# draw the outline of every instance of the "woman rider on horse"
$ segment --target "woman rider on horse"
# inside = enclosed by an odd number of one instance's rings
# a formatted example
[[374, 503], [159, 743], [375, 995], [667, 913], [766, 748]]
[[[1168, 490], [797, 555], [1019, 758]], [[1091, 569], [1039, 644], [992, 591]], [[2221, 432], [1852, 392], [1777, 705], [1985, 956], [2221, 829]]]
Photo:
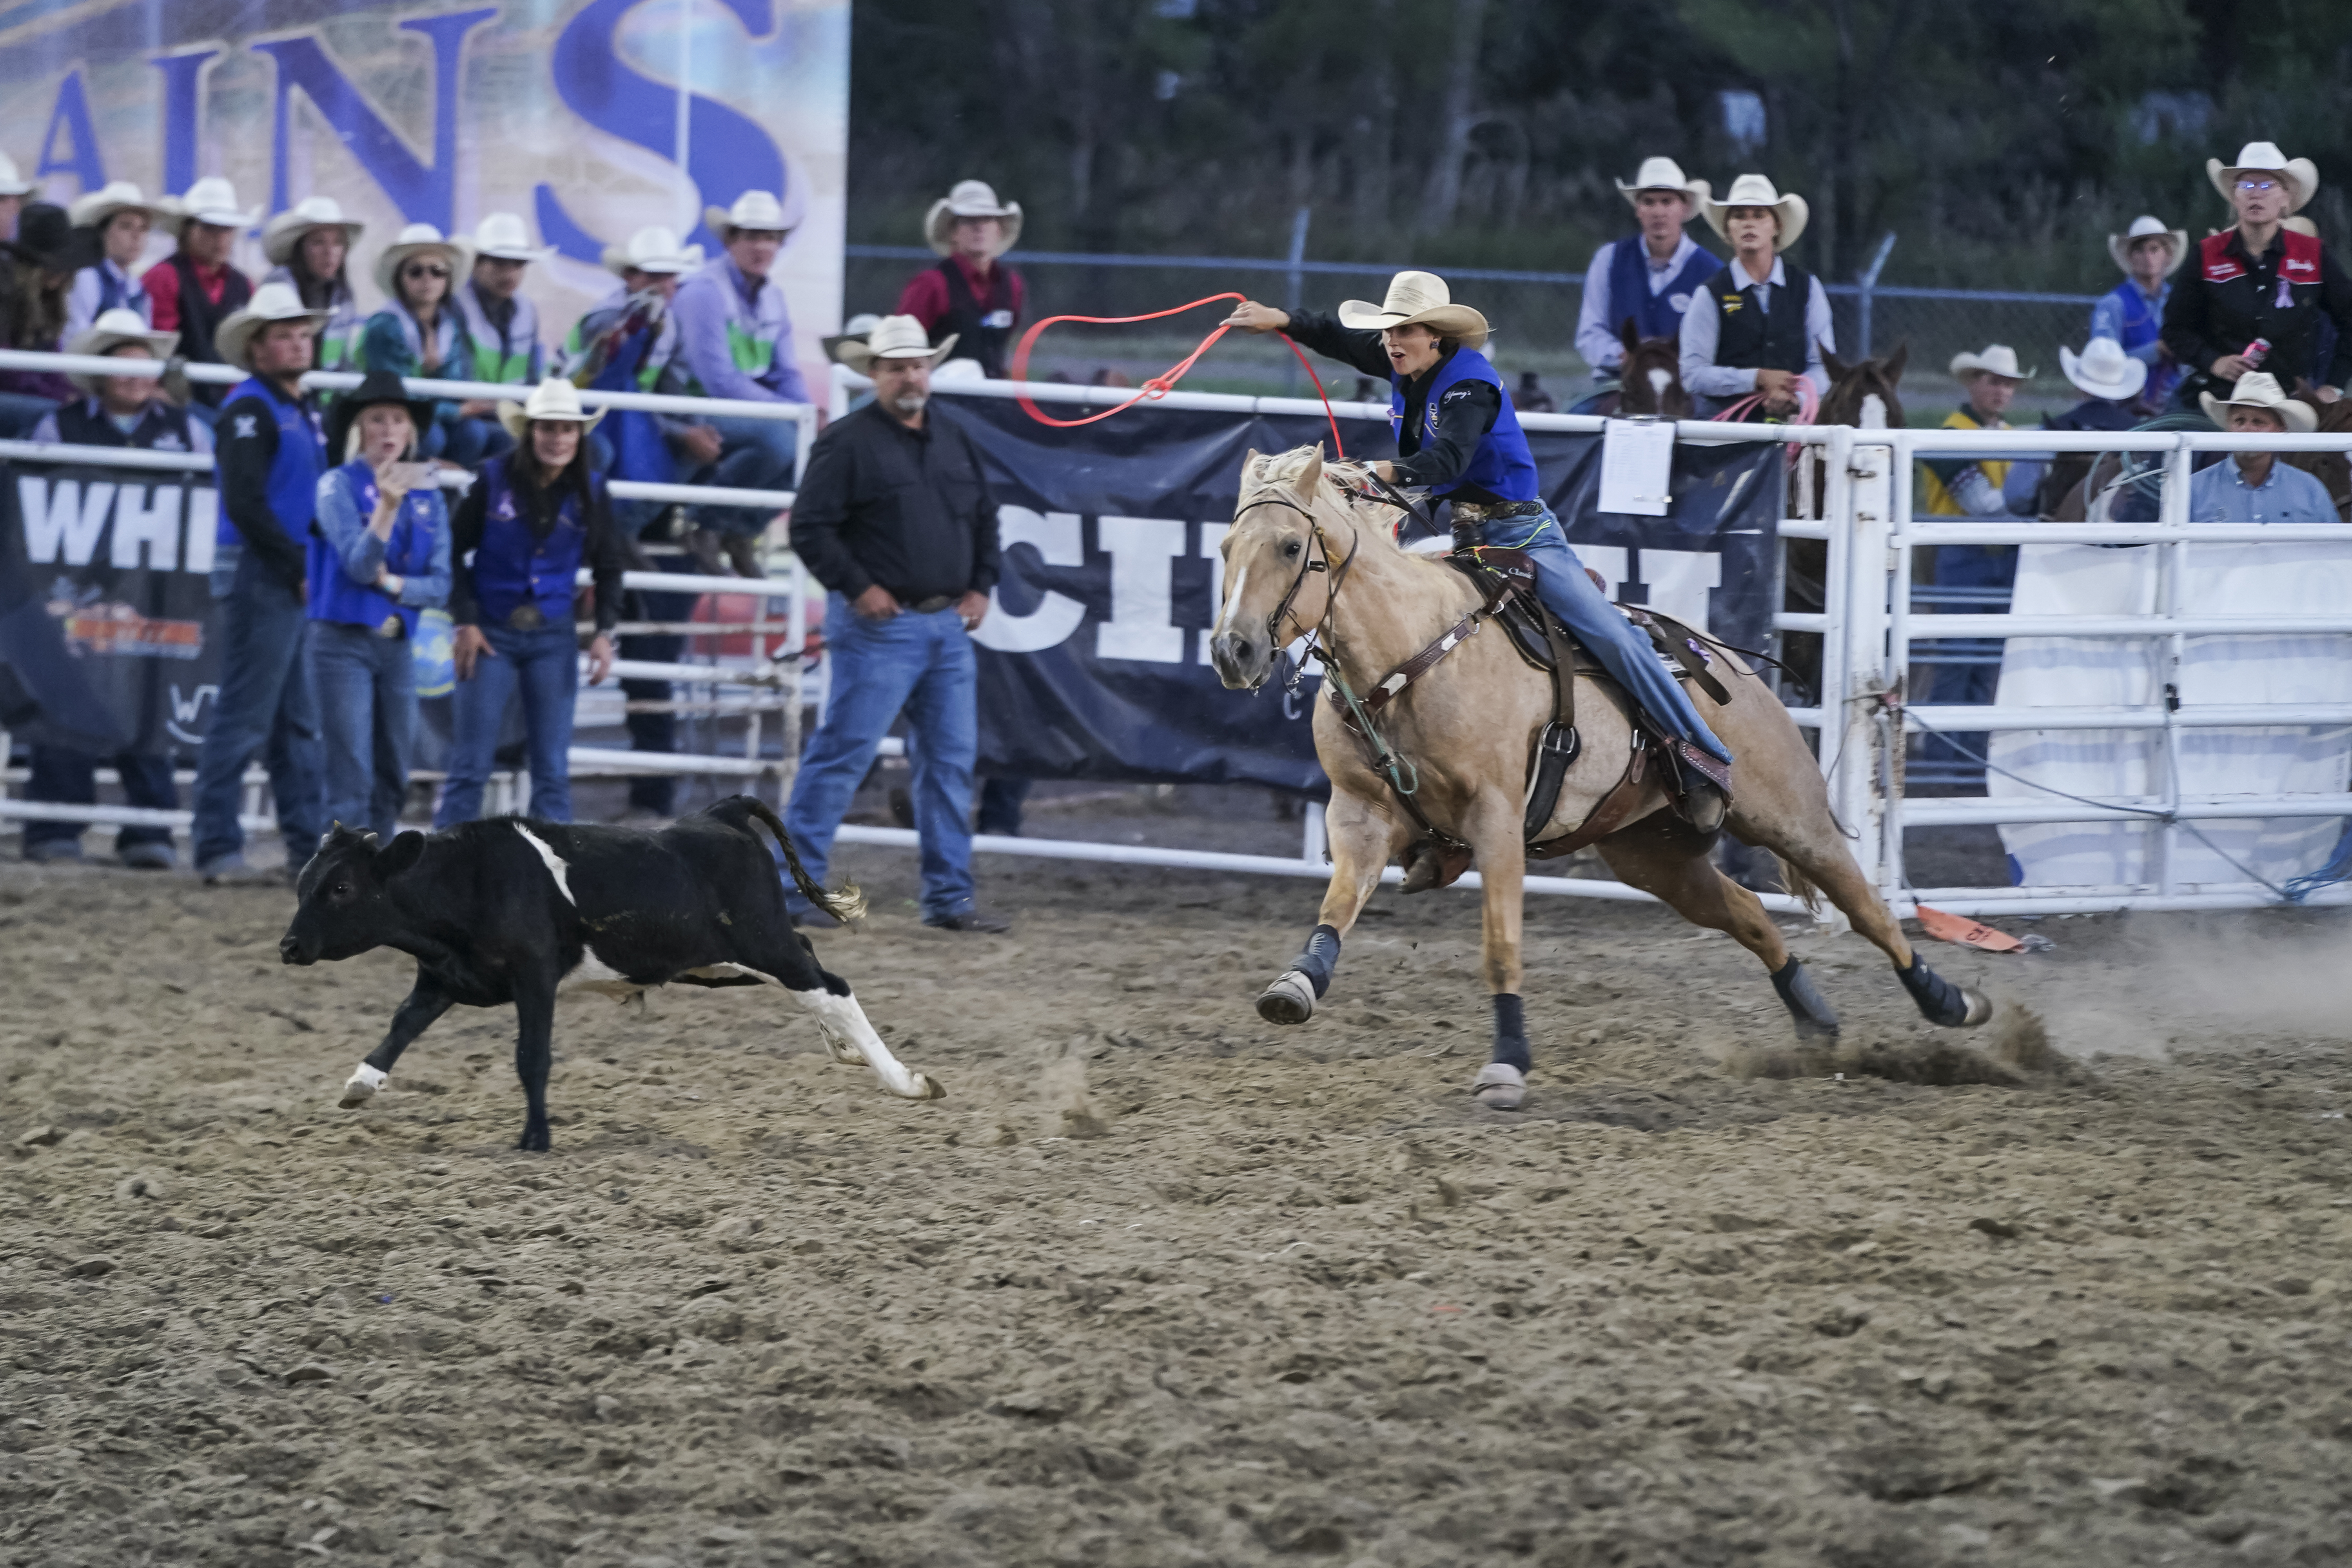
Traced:
[[1452, 303], [1444, 281], [1430, 273], [1406, 270], [1394, 276], [1382, 304], [1349, 300], [1332, 316], [1244, 302], [1223, 324], [1257, 332], [1280, 331], [1302, 345], [1369, 374], [1389, 376], [1399, 458], [1373, 466], [1380, 477], [1393, 485], [1423, 489], [1452, 503], [1455, 542], [1523, 551], [1538, 564], [1538, 595], [1654, 721], [1675, 736], [1685, 785], [1684, 814], [1705, 832], [1719, 826], [1729, 800], [1732, 755], [1706, 726], [1645, 635], [1608, 602], [1583, 568], [1539, 490], [1535, 462], [1501, 377], [1479, 350], [1489, 336], [1488, 323], [1475, 309]]

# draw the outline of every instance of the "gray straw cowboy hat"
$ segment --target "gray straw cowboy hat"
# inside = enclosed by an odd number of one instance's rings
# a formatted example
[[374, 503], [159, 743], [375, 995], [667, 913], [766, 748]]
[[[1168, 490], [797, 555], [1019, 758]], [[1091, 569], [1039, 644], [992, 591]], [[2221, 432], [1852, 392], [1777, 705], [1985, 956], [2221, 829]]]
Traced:
[[2316, 429], [2318, 413], [2308, 404], [2285, 395], [2273, 376], [2257, 370], [2239, 377], [2228, 399], [2217, 399], [2210, 391], [2200, 394], [2200, 405], [2214, 424], [2226, 426], [2225, 407], [2235, 405], [2266, 409], [2281, 418], [2290, 433], [2310, 433]]
[[[102, 312], [91, 325], [69, 342], [66, 352], [74, 355], [102, 356], [127, 343], [145, 344], [150, 358], [158, 361], [169, 360], [178, 342], [178, 332], [153, 331], [135, 310], [120, 307]], [[77, 372], [68, 374], [68, 379], [86, 394], [96, 395], [98, 375]]]
[[2288, 213], [2294, 213], [2308, 203], [2316, 191], [2318, 177], [2315, 163], [2307, 158], [2287, 159], [2275, 142], [2257, 142], [2245, 144], [2234, 163], [2225, 165], [2219, 158], [2207, 161], [2209, 178], [2226, 201], [2231, 197], [2234, 181], [2243, 174], [2268, 174], [2279, 177], [2288, 189]]
[[491, 213], [481, 218], [473, 235], [453, 237], [453, 243], [467, 247], [475, 258], [526, 262], [541, 262], [557, 254], [555, 247], [532, 247], [522, 217], [512, 213]]
[[184, 195], [176, 198], [166, 196], [158, 204], [156, 226], [176, 236], [188, 221], [241, 231], [251, 228], [260, 219], [260, 208], [244, 209], [238, 204], [233, 183], [224, 177], [209, 176], [195, 181]]
[[106, 184], [101, 189], [76, 197], [68, 209], [70, 221], [75, 227], [100, 227], [116, 214], [124, 211], [139, 211], [147, 214], [151, 222], [165, 216], [164, 209], [144, 198], [137, 185], [128, 181], [115, 181]]
[[1803, 232], [1809, 220], [1809, 205], [1801, 195], [1779, 193], [1769, 177], [1759, 174], [1739, 174], [1720, 202], [1702, 196], [1699, 205], [1703, 215], [1716, 232], [1728, 242], [1727, 220], [1730, 208], [1752, 206], [1772, 208], [1780, 222], [1774, 247], [1776, 252], [1789, 248]]
[[925, 358], [936, 368], [954, 346], [958, 335], [952, 334], [938, 345], [932, 345], [919, 320], [910, 315], [882, 316], [863, 341], [845, 335], [832, 350], [837, 362], [862, 374], [869, 374], [874, 360]]
[[603, 419], [605, 411], [587, 412], [581, 403], [578, 390], [569, 379], [561, 375], [545, 378], [521, 403], [501, 400], [498, 412], [501, 425], [520, 442], [526, 439], [529, 426], [534, 422], [579, 423], [583, 436]]
[[934, 203], [926, 213], [923, 226], [926, 240], [936, 253], [945, 256], [954, 253], [953, 236], [956, 220], [968, 217], [996, 217], [1003, 223], [1003, 239], [998, 254], [1011, 250], [1017, 242], [1023, 225], [1023, 209], [1017, 202], [1000, 202], [992, 187], [983, 181], [970, 179], [959, 182], [947, 196]]
[[791, 187], [792, 203], [789, 207], [772, 193], [757, 190], [744, 192], [728, 207], [706, 206], [703, 219], [709, 229], [723, 239], [731, 231], [771, 232], [787, 236], [801, 223], [804, 206], [802, 185], [796, 181]]
[[2090, 397], [2121, 402], [2137, 395], [2145, 387], [2148, 365], [2126, 353], [2114, 338], [2101, 337], [2093, 339], [2080, 356], [2062, 345], [2058, 353], [2063, 374], [2071, 384]]
[[682, 246], [674, 231], [663, 226], [644, 227], [634, 233], [625, 246], [604, 246], [600, 258], [604, 268], [617, 276], [632, 270], [656, 275], [676, 275], [698, 271], [705, 262], [701, 246]]
[[2169, 278], [2181, 266], [2189, 244], [2186, 229], [2169, 228], [2154, 216], [2142, 216], [2135, 219], [2125, 234], [2109, 234], [2107, 245], [2111, 257], [2121, 270], [2130, 273], [2130, 252], [2139, 240], [2153, 237], [2166, 238], [2169, 243], [2170, 254], [2164, 274]]
[[402, 298], [395, 282], [401, 267], [412, 258], [425, 253], [437, 253], [448, 263], [451, 273], [450, 293], [468, 276], [472, 259], [464, 243], [445, 237], [435, 225], [413, 222], [403, 228], [394, 241], [375, 260], [373, 270], [375, 283], [384, 295], [395, 301]]
[[1343, 300], [1337, 312], [1343, 325], [1355, 330], [1379, 330], [1412, 324], [1426, 325], [1442, 338], [1454, 339], [1474, 351], [1485, 345], [1491, 332], [1486, 318], [1475, 309], [1451, 301], [1449, 289], [1442, 279], [1426, 271], [1408, 270], [1395, 274], [1380, 306], [1360, 300]]
[[1953, 358], [1948, 366], [1950, 376], [1964, 383], [1972, 375], [1988, 374], [2016, 381], [2027, 380], [2038, 373], [2038, 367], [2021, 370], [2015, 351], [2008, 345], [1996, 343], [1989, 345], [1981, 352], [1964, 352]]
[[263, 229], [262, 246], [265, 255], [275, 265], [289, 265], [304, 237], [315, 228], [336, 227], [342, 230], [347, 249], [357, 242], [365, 226], [361, 221], [346, 219], [338, 202], [331, 196], [310, 196], [270, 218]]
[[225, 363], [249, 371], [248, 354], [251, 340], [266, 326], [280, 321], [308, 321], [316, 326], [325, 323], [330, 312], [305, 308], [296, 289], [285, 282], [265, 282], [256, 290], [247, 305], [226, 318], [215, 332], [215, 347]]
[[1703, 179], [1687, 179], [1677, 163], [1671, 158], [1651, 157], [1643, 161], [1633, 182], [1616, 181], [1617, 188], [1630, 205], [1636, 204], [1641, 193], [1653, 190], [1670, 191], [1685, 195], [1687, 204], [1695, 206], [1706, 202], [1711, 191], [1710, 184]]

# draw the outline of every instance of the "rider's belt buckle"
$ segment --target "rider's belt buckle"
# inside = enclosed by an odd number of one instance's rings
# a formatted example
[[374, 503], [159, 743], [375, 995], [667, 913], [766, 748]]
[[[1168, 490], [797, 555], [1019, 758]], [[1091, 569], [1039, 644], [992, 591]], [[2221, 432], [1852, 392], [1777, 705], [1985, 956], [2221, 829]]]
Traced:
[[374, 629], [375, 635], [387, 639], [398, 638], [404, 632], [404, 621], [396, 613], [386, 616]]
[[526, 603], [519, 606], [509, 615], [505, 622], [510, 630], [526, 631], [541, 629], [546, 625], [546, 617], [541, 610], [534, 604]]

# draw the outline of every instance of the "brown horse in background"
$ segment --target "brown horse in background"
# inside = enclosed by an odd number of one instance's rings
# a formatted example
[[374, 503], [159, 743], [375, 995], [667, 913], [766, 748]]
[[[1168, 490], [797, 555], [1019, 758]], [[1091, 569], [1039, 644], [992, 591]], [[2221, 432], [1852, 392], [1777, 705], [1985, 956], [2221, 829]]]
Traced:
[[[2299, 452], [2282, 455], [2284, 463], [2314, 474], [2327, 490], [2341, 521], [2352, 521], [2352, 458], [2340, 451], [2329, 452]], [[2294, 395], [2312, 405], [2318, 416], [2316, 433], [2337, 434], [2352, 431], [2352, 397], [2341, 398], [2332, 403], [2324, 403], [2309, 394], [2307, 380]]]
[[[1485, 626], [1482, 593], [1456, 568], [1396, 546], [1384, 502], [1369, 497], [1364, 466], [1324, 462], [1320, 447], [1247, 458], [1234, 523], [1223, 539], [1220, 614], [1210, 641], [1211, 662], [1228, 689], [1256, 690], [1274, 674], [1276, 650], [1310, 635], [1328, 650], [1324, 699], [1313, 702], [1315, 746], [1333, 789], [1326, 820], [1333, 874], [1307, 947], [1259, 998], [1260, 1016], [1285, 1025], [1307, 1022], [1330, 982], [1341, 943], [1393, 858], [1436, 831], [1470, 848], [1484, 882], [1484, 973], [1494, 1000], [1494, 1058], [1471, 1088], [1496, 1109], [1517, 1108], [1530, 1065], [1521, 1000], [1521, 901], [1529, 841], [1569, 843], [1589, 826], [1601, 858], [1627, 883], [1654, 895], [1695, 924], [1728, 932], [1764, 963], [1803, 1041], [1833, 1037], [1838, 1022], [1754, 894], [1719, 872], [1707, 857], [1717, 835], [1700, 832], [1671, 807], [1620, 688], [1586, 672], [1574, 677], [1576, 743], [1549, 821], [1526, 825], [1531, 758], [1555, 711], [1551, 678], [1527, 664], [1502, 626]], [[1740, 784], [1725, 825], [1737, 838], [1780, 856], [1791, 888], [1810, 898], [1817, 888], [1889, 959], [1924, 1016], [1941, 1026], [1977, 1026], [1991, 1015], [1990, 1002], [1937, 976], [1912, 948], [1853, 857], [1832, 813], [1822, 772], [1786, 708], [1732, 651], [1711, 645], [1705, 655], [1729, 700], [1719, 703], [1697, 682], [1689, 693], [1704, 720], [1738, 756]], [[1363, 737], [1342, 721], [1341, 700], [1366, 715]], [[1402, 762], [1391, 769], [1375, 762], [1373, 733]]]
[[[1888, 354], [1850, 363], [1829, 352], [1822, 358], [1832, 381], [1816, 413], [1818, 426], [1845, 425], [1860, 428], [1900, 428], [1907, 420], [1897, 388], [1908, 358], [1906, 342]], [[1826, 609], [1827, 542], [1792, 538], [1785, 542], [1784, 611], [1818, 615]], [[1790, 517], [1809, 519], [1820, 516], [1827, 493], [1826, 457], [1817, 447], [1801, 456], [1791, 476]], [[1785, 632], [1780, 651], [1788, 668], [1815, 692], [1821, 689], [1822, 641], [1819, 633]]]
[[1695, 417], [1696, 407], [1679, 379], [1679, 340], [1670, 337], [1640, 339], [1630, 318], [1621, 325], [1620, 340], [1625, 349], [1618, 389], [1594, 399], [1585, 411], [1609, 417], [1646, 416], [1678, 419]]

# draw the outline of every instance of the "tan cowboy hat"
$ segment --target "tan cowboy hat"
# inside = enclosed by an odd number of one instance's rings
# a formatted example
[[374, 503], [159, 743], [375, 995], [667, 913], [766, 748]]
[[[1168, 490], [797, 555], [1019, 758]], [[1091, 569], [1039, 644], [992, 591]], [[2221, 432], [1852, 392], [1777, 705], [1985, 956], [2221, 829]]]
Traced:
[[2070, 383], [2090, 397], [2118, 401], [2137, 396], [2144, 388], [2147, 373], [2146, 363], [2129, 356], [2114, 338], [2095, 337], [2079, 356], [2062, 345], [2058, 353], [2063, 373]]
[[937, 346], [929, 343], [927, 331], [917, 318], [909, 315], [892, 315], [880, 318], [863, 341], [845, 335], [831, 351], [837, 362], [860, 374], [870, 374], [871, 363], [877, 359], [926, 358], [936, 368], [957, 342], [958, 334], [951, 334]]
[[1688, 205], [1696, 206], [1706, 202], [1710, 193], [1710, 184], [1703, 179], [1686, 179], [1680, 166], [1672, 158], [1648, 157], [1642, 162], [1633, 183], [1616, 182], [1617, 187], [1631, 205], [1636, 203], [1641, 192], [1654, 190], [1673, 191], [1684, 195]]
[[2126, 232], [2121, 235], [2110, 234], [2107, 237], [2107, 245], [2111, 257], [2121, 270], [2130, 273], [2130, 250], [2141, 239], [2152, 237], [2166, 237], [2170, 243], [2170, 256], [2164, 273], [2169, 278], [2181, 266], [2189, 247], [2189, 237], [2186, 229], [2168, 228], [2159, 218], [2150, 216], [2143, 216], [2135, 219]]
[[4, 153], [0, 153], [0, 197], [12, 196], [30, 197], [37, 195], [41, 188], [40, 182], [23, 180], [16, 163]]
[[1990, 344], [1980, 353], [1965, 352], [1954, 357], [1949, 365], [1949, 373], [1954, 379], [1965, 382], [1972, 375], [1988, 374], [2017, 381], [2028, 380], [2037, 373], [2039, 367], [2021, 371], [2014, 350], [2007, 344]]
[[2316, 429], [2317, 413], [2310, 405], [2286, 395], [2274, 377], [2265, 372], [2254, 371], [2239, 377], [2228, 399], [2218, 399], [2210, 392], [2200, 393], [2200, 402], [2205, 413], [2216, 425], [2226, 426], [2226, 416], [2221, 410], [2232, 405], [2267, 409], [2281, 417], [2289, 432], [2310, 433]]
[[360, 221], [346, 219], [337, 200], [329, 196], [310, 196], [270, 218], [264, 228], [262, 245], [265, 255], [275, 265], [289, 265], [305, 235], [317, 227], [341, 227], [347, 248], [354, 245], [365, 227]]
[[2288, 160], [2275, 143], [2256, 141], [2242, 147], [2235, 163], [2225, 166], [2219, 158], [2207, 161], [2209, 178], [2226, 201], [2231, 197], [2234, 180], [2243, 173], [2277, 174], [2288, 187], [2288, 213], [2294, 213], [2308, 203], [2316, 191], [2318, 177], [2315, 163], [2308, 158]]
[[[179, 342], [179, 332], [153, 331], [135, 310], [119, 307], [101, 313], [92, 324], [70, 341], [66, 351], [72, 355], [104, 356], [125, 343], [145, 343], [151, 359], [161, 361], [169, 359]], [[78, 372], [67, 374], [69, 381], [87, 394], [96, 395], [98, 376]]]
[[1407, 270], [1395, 274], [1380, 306], [1359, 300], [1342, 301], [1338, 313], [1343, 325], [1357, 330], [1379, 330], [1411, 324], [1427, 325], [1441, 337], [1454, 339], [1474, 351], [1483, 346], [1490, 335], [1489, 323], [1477, 310], [1451, 302], [1448, 287], [1441, 278], [1425, 271]]
[[1801, 195], [1779, 194], [1769, 177], [1759, 174], [1741, 174], [1720, 202], [1703, 196], [1698, 204], [1710, 226], [1727, 242], [1730, 238], [1726, 226], [1730, 208], [1754, 206], [1773, 208], [1780, 221], [1774, 250], [1784, 251], [1801, 235], [1809, 220], [1809, 205]]
[[642, 228], [631, 236], [626, 245], [604, 247], [601, 258], [604, 267], [617, 277], [630, 270], [660, 275], [675, 275], [698, 270], [705, 260], [701, 246], [681, 246], [674, 230], [657, 226]]
[[521, 403], [501, 400], [497, 413], [501, 424], [519, 442], [525, 439], [529, 425], [536, 421], [581, 424], [583, 435], [603, 419], [605, 410], [589, 413], [582, 406], [577, 387], [565, 376], [550, 376], [533, 388]]
[[307, 320], [317, 325], [324, 325], [330, 312], [306, 309], [294, 287], [283, 282], [266, 282], [257, 289], [246, 307], [226, 317], [215, 333], [215, 346], [225, 363], [250, 371], [247, 355], [251, 339], [265, 326], [275, 321]]
[[145, 212], [152, 221], [164, 216], [163, 208], [144, 199], [138, 186], [127, 180], [107, 183], [100, 190], [78, 196], [68, 208], [69, 220], [75, 227], [100, 227], [116, 213], [130, 210]]
[[743, 192], [730, 207], [707, 206], [703, 212], [706, 226], [723, 239], [731, 229], [788, 235], [801, 224], [804, 204], [801, 184], [795, 182], [789, 192], [793, 199], [789, 207], [772, 193], [756, 190]]
[[180, 234], [187, 221], [243, 231], [260, 220], [260, 209], [241, 209], [232, 182], [220, 176], [207, 176], [197, 181], [180, 197], [164, 197], [157, 205], [156, 226], [176, 236]]
[[537, 247], [530, 245], [528, 232], [521, 216], [509, 213], [493, 213], [483, 216], [472, 236], [453, 237], [453, 243], [467, 247], [476, 258], [489, 258], [527, 262], [542, 261], [556, 254], [555, 247]]
[[923, 222], [924, 236], [932, 249], [942, 257], [954, 253], [953, 234], [956, 219], [965, 217], [996, 217], [1003, 221], [1003, 241], [997, 255], [1011, 250], [1017, 242], [1023, 225], [1023, 209], [1018, 203], [1000, 202], [992, 187], [983, 181], [970, 179], [955, 184], [949, 195], [930, 205]]
[[373, 280], [388, 300], [397, 301], [401, 297], [395, 282], [400, 267], [417, 254], [439, 252], [451, 266], [451, 292], [470, 272], [471, 258], [464, 243], [445, 237], [434, 225], [414, 222], [403, 227], [394, 243], [378, 256], [373, 265]]

